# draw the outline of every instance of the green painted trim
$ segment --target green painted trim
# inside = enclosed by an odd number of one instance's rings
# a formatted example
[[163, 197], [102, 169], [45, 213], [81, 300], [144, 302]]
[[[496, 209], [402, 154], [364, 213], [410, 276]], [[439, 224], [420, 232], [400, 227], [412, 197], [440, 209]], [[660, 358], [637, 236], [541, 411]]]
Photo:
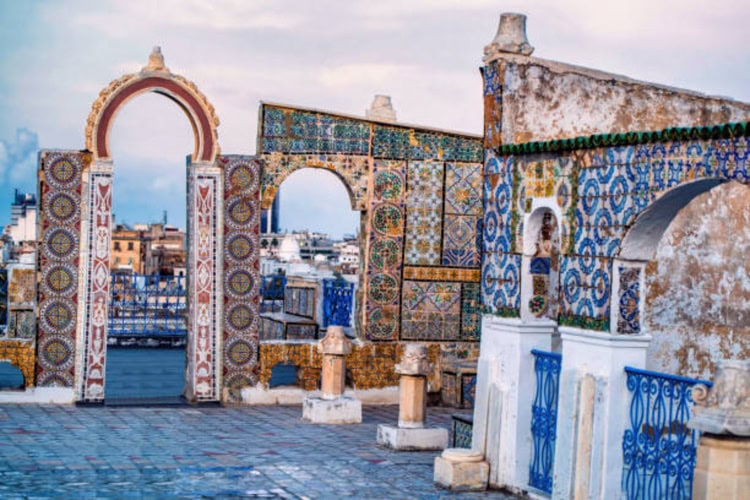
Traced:
[[542, 153], [549, 153], [605, 147], [633, 145], [681, 140], [699, 140], [726, 139], [750, 136], [750, 122], [740, 122], [713, 126], [691, 127], [676, 127], [650, 132], [634, 132], [610, 134], [600, 134], [540, 142], [531, 142], [519, 144], [502, 144], [498, 149], [499, 155], [518, 155]]

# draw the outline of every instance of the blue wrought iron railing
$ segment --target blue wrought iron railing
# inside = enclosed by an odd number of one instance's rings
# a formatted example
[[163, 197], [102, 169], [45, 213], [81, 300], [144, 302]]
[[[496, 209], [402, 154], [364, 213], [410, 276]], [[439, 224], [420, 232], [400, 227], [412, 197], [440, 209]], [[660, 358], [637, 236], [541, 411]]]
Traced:
[[627, 387], [631, 394], [630, 411], [630, 427], [625, 432], [623, 439], [623, 463], [622, 488], [628, 499], [692, 499], [692, 487], [699, 433], [687, 427], [693, 403], [691, 395], [693, 387], [697, 382], [711, 386], [711, 382], [634, 368], [626, 367]]
[[8, 280], [8, 273], [7, 269], [0, 269], [0, 335], [7, 324]]
[[323, 279], [323, 293], [324, 297], [323, 308], [323, 328], [334, 325], [347, 327], [351, 325], [351, 321], [353, 301], [354, 284], [344, 280], [328, 279]]
[[109, 335], [118, 336], [183, 336], [187, 334], [185, 313], [186, 301], [185, 276], [175, 276], [125, 274], [112, 274], [111, 279], [111, 299], [109, 311]]
[[559, 387], [559, 380], [562, 358], [561, 354], [535, 350], [530, 351], [535, 359], [536, 391], [532, 407], [532, 414], [531, 429], [533, 446], [531, 459], [529, 467], [529, 486], [551, 495], [553, 483], [553, 474], [555, 451], [557, 414]]

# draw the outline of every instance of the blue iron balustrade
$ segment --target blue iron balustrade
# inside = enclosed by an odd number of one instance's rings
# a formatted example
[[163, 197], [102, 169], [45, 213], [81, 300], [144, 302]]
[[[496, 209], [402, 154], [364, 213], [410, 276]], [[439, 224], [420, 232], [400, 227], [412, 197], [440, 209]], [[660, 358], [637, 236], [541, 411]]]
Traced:
[[532, 407], [532, 414], [531, 429], [533, 445], [532, 454], [529, 469], [529, 486], [551, 495], [553, 483], [553, 474], [555, 450], [557, 414], [559, 387], [559, 380], [562, 358], [560, 354], [533, 349], [531, 352], [535, 359], [534, 364], [536, 376], [536, 391]]
[[351, 323], [353, 300], [354, 284], [344, 280], [330, 279], [323, 279], [323, 293], [324, 297], [323, 308], [323, 329], [331, 325], [349, 327]]
[[109, 312], [109, 335], [116, 336], [183, 336], [187, 335], [185, 311], [186, 301], [185, 276], [146, 275], [132, 274], [112, 274], [111, 279], [111, 300]]
[[625, 431], [623, 439], [623, 465], [622, 488], [628, 499], [692, 499], [692, 487], [699, 433], [687, 427], [693, 405], [692, 388], [697, 382], [711, 386], [710, 382], [629, 367], [625, 367], [627, 378], [627, 388], [631, 395], [630, 410], [630, 427]]

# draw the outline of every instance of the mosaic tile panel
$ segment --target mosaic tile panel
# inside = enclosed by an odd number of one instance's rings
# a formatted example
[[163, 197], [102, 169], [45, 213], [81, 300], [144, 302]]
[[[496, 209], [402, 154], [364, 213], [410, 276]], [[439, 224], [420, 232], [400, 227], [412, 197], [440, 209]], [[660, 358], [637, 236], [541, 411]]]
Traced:
[[438, 162], [409, 162], [408, 169], [407, 220], [406, 239], [404, 260], [407, 265], [441, 265], [441, 235], [443, 204], [443, 164]]
[[404, 267], [403, 275], [404, 279], [424, 281], [449, 281], [472, 282], [480, 282], [481, 278], [481, 269], [466, 269], [438, 267]]
[[81, 226], [82, 176], [90, 161], [90, 156], [84, 153], [61, 151], [43, 151], [40, 157], [40, 209], [39, 218], [40, 228], [39, 267], [42, 274], [38, 290], [39, 325], [38, 329], [36, 379], [38, 386], [73, 387], [75, 371], [75, 335], [78, 306], [78, 292], [79, 237]]
[[35, 338], [36, 332], [36, 318], [33, 310], [11, 310], [6, 335], [11, 338], [30, 339]]
[[258, 361], [260, 274], [259, 270], [260, 180], [261, 165], [256, 158], [232, 155], [219, 157], [216, 163], [223, 168], [224, 223], [223, 228], [224, 255], [223, 270], [224, 287], [223, 308], [223, 361], [222, 365], [223, 385], [228, 389], [230, 401], [241, 401], [240, 391], [242, 387], [254, 385], [257, 380], [255, 373]]
[[406, 171], [405, 162], [399, 161], [376, 160], [374, 164], [373, 177], [373, 189], [370, 201], [370, 214], [366, 269], [366, 278], [364, 282], [366, 305], [365, 331], [368, 339], [375, 340], [394, 340], [398, 338], [400, 319], [400, 295], [404, 230], [404, 219], [406, 188]]
[[408, 340], [454, 340], [460, 335], [461, 297], [461, 283], [451, 283], [405, 281], [402, 292], [402, 327], [401, 338]]
[[448, 266], [471, 267], [479, 267], [481, 258], [480, 253], [482, 223], [481, 217], [476, 216], [467, 216], [446, 214], [443, 229], [443, 242], [442, 265]]
[[[222, 269], [218, 267], [223, 258], [223, 248], [219, 248], [220, 234], [220, 220], [239, 226], [248, 223], [251, 218], [249, 205], [239, 197], [225, 201], [221, 195], [223, 188], [222, 176], [213, 166], [190, 165], [188, 176], [188, 246], [195, 251], [189, 255], [188, 272], [191, 278], [188, 282], [188, 296], [196, 299], [188, 302], [188, 328], [194, 337], [193, 341], [188, 343], [187, 364], [187, 391], [189, 398], [198, 401], [216, 401], [220, 398], [219, 376], [218, 372], [220, 340], [224, 325], [219, 313], [224, 297], [218, 297], [218, 281]], [[247, 284], [237, 287], [235, 293], [241, 295]], [[226, 284], [226, 288], [232, 288], [232, 282]]]
[[618, 310], [619, 314], [617, 326], [618, 333], [636, 334], [640, 332], [640, 269], [636, 267], [629, 267], [619, 266], [619, 305]]
[[482, 165], [477, 163], [468, 164], [452, 163], [447, 163], [445, 167], [445, 209], [446, 213], [465, 215], [481, 215], [482, 211]]
[[371, 125], [365, 121], [341, 117], [325, 113], [264, 105], [262, 121], [262, 149], [264, 153], [276, 152], [281, 153], [313, 153], [359, 155], [369, 155]]
[[80, 343], [83, 347], [83, 373], [81, 379], [81, 387], [77, 388], [77, 396], [80, 400], [92, 402], [103, 401], [107, 336], [107, 322], [110, 299], [110, 260], [112, 217], [112, 173], [110, 165], [100, 166], [94, 163], [87, 174], [88, 178], [87, 207], [87, 218], [85, 226], [85, 237], [89, 244], [89, 248], [84, 250], [84, 266], [82, 266], [85, 292], [82, 314], [82, 328], [83, 338]]
[[482, 311], [481, 302], [481, 287], [480, 283], [462, 283], [461, 296], [461, 338], [467, 340], [479, 340], [481, 331], [481, 315]]

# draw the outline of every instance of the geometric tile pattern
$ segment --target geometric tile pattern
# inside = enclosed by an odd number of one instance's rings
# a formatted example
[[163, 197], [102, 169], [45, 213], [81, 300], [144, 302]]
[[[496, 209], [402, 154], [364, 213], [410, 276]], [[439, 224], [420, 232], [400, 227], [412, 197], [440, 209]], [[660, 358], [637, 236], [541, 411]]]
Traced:
[[188, 302], [188, 326], [194, 339], [188, 342], [187, 357], [187, 395], [197, 401], [214, 401], [220, 398], [219, 375], [219, 346], [223, 328], [223, 318], [218, 315], [224, 296], [218, 296], [219, 281], [223, 269], [219, 267], [225, 249], [218, 247], [222, 218], [227, 217], [229, 223], [239, 225], [251, 217], [251, 210], [242, 198], [230, 200], [226, 205], [220, 195], [223, 190], [222, 173], [212, 165], [190, 164], [188, 172], [188, 246], [190, 250], [188, 266], [188, 296], [195, 299]]
[[461, 338], [464, 340], [479, 340], [481, 328], [481, 296], [480, 298], [481, 287], [481, 283], [461, 283]]
[[482, 164], [468, 164], [446, 163], [445, 213], [445, 220], [443, 233], [442, 256], [442, 264], [447, 266], [470, 267], [478, 267], [480, 263], [482, 196]]
[[402, 327], [401, 338], [411, 340], [455, 340], [456, 332], [460, 331], [461, 299], [461, 283], [452, 283], [405, 281], [402, 293]]
[[88, 166], [90, 155], [78, 152], [62, 151], [44, 151], [40, 157], [40, 211], [39, 215], [40, 229], [39, 267], [43, 272], [38, 289], [39, 325], [37, 341], [37, 360], [36, 377], [38, 386], [73, 387], [75, 372], [75, 336], [78, 306], [78, 280], [80, 217], [82, 175], [84, 166]]
[[227, 155], [217, 158], [217, 164], [223, 168], [224, 214], [223, 220], [224, 250], [223, 345], [222, 362], [223, 385], [228, 390], [230, 401], [240, 401], [240, 388], [254, 385], [256, 381], [255, 371], [258, 363], [259, 335], [259, 301], [260, 285], [259, 256], [260, 196], [260, 162], [251, 156]]
[[83, 193], [87, 197], [84, 241], [89, 242], [82, 252], [85, 257], [83, 273], [84, 292], [82, 314], [82, 330], [83, 337], [79, 342], [79, 346], [83, 346], [83, 370], [80, 387], [76, 389], [78, 400], [95, 402], [104, 400], [105, 364], [107, 337], [107, 322], [110, 297], [110, 258], [112, 215], [112, 176], [111, 167], [107, 166], [99, 167], [95, 162], [84, 175], [87, 179], [87, 191]]
[[373, 171], [373, 189], [370, 201], [370, 219], [367, 251], [366, 276], [363, 282], [366, 299], [365, 333], [369, 340], [396, 340], [399, 334], [401, 297], [399, 292], [401, 284], [404, 231], [404, 220], [406, 189], [406, 180], [405, 161], [375, 160]]
[[640, 308], [639, 304], [640, 300], [640, 268], [619, 266], [619, 293], [620, 293], [618, 310], [619, 314], [617, 327], [618, 333], [622, 333], [635, 334], [640, 333]]
[[406, 244], [404, 260], [407, 265], [441, 265], [441, 236], [443, 205], [443, 162], [419, 162], [409, 162], [408, 169], [407, 216]]
[[[750, 138], [741, 136], [727, 139], [702, 139], [618, 146], [557, 153], [557, 158], [549, 160], [549, 155], [527, 154], [496, 157], [492, 149], [486, 151], [485, 178], [484, 256], [482, 295], [484, 306], [502, 315], [517, 307], [516, 287], [510, 284], [517, 276], [517, 236], [509, 233], [508, 226], [518, 227], [521, 215], [527, 210], [534, 195], [555, 196], [564, 213], [562, 255], [560, 272], [561, 324], [608, 331], [610, 318], [612, 279], [612, 259], [619, 251], [623, 239], [639, 214], [671, 188], [696, 179], [713, 178], [749, 183], [748, 160]], [[624, 326], [635, 331], [637, 312], [628, 307]], [[626, 305], [638, 290], [634, 282], [628, 281], [623, 289], [627, 291]]]

